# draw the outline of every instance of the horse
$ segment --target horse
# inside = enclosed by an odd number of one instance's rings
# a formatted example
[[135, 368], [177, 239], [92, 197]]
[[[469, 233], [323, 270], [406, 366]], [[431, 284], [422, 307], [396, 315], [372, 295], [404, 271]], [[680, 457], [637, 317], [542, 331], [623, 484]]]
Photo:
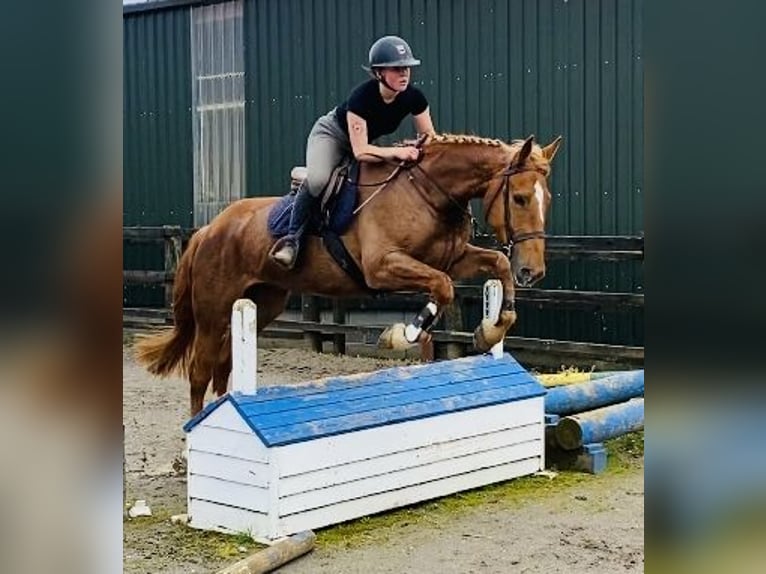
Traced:
[[[231, 307], [238, 298], [250, 298], [257, 306], [257, 332], [261, 331], [284, 311], [291, 292], [339, 298], [369, 295], [374, 292], [401, 291], [428, 293], [428, 303], [411, 323], [389, 326], [380, 337], [379, 347], [404, 350], [424, 340], [442, 312], [454, 299], [454, 281], [489, 275], [502, 281], [503, 304], [497, 321], [483, 320], [474, 330], [474, 348], [483, 353], [502, 340], [517, 318], [514, 303], [515, 284], [529, 287], [545, 275], [545, 218], [552, 199], [548, 184], [553, 159], [561, 143], [561, 136], [542, 148], [532, 137], [507, 143], [500, 140], [467, 135], [436, 134], [421, 141], [418, 161], [399, 164], [362, 162], [358, 178], [359, 198], [356, 216], [340, 238], [361, 274], [355, 278], [336, 264], [318, 236], [304, 236], [301, 258], [293, 270], [286, 270], [267, 256], [275, 240], [266, 227], [270, 210], [281, 197], [256, 197], [237, 200], [192, 235], [176, 269], [173, 297], [174, 327], [138, 339], [135, 356], [153, 375], [168, 376], [177, 371], [189, 378], [192, 417], [201, 410], [210, 379], [218, 397], [226, 392], [232, 365], [229, 329]], [[506, 252], [470, 245], [473, 222], [469, 201], [482, 197], [485, 220]]]

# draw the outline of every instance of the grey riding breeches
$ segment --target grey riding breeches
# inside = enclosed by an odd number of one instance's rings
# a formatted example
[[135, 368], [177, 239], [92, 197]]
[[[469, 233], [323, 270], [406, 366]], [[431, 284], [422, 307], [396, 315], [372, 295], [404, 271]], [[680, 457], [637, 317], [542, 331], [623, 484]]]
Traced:
[[324, 190], [336, 166], [344, 159], [352, 156], [352, 151], [348, 134], [344, 132], [336, 120], [335, 115], [335, 108], [328, 113], [317, 119], [308, 137], [306, 151], [307, 182], [310, 194], [314, 197], [320, 197]]

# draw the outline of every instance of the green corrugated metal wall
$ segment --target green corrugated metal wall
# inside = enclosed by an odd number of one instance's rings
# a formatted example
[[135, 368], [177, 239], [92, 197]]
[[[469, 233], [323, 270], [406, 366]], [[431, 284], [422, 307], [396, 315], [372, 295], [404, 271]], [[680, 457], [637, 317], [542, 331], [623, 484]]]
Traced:
[[[562, 133], [567, 139], [554, 169], [553, 188], [556, 194], [551, 223], [552, 232], [559, 234], [635, 234], [642, 231], [642, 124], [641, 0], [318, 0], [257, 0], [245, 3], [247, 84], [249, 195], [279, 194], [287, 185], [289, 168], [303, 160], [305, 138], [315, 118], [343, 99], [354, 86], [367, 78], [361, 67], [372, 39], [390, 32], [406, 37], [424, 64], [415, 71], [413, 80], [429, 97], [437, 130], [511, 139], [535, 133], [543, 143]], [[398, 135], [412, 134], [409, 124]]]
[[[643, 232], [643, 75], [641, 32], [642, 0], [245, 0], [245, 44], [248, 195], [272, 195], [287, 192], [289, 168], [303, 162], [305, 138], [315, 118], [340, 101], [353, 86], [367, 78], [361, 68], [373, 38], [390, 32], [406, 37], [423, 63], [412, 79], [429, 97], [437, 130], [511, 139], [535, 133], [543, 143], [562, 133], [566, 141], [555, 162], [552, 183], [554, 199], [548, 231], [552, 234], [639, 234]], [[153, 127], [172, 141], [172, 152], [157, 143], [146, 123], [138, 122], [127, 95], [132, 89], [163, 102], [190, 103], [189, 88], [188, 7], [126, 16], [126, 180], [126, 224], [183, 223], [191, 210], [192, 164], [190, 117], [176, 117], [164, 128]], [[524, 309], [517, 334], [642, 345], [643, 335], [640, 313], [594, 316], [585, 312]], [[542, 287], [642, 292], [641, 263], [552, 262]], [[135, 61], [145, 58], [161, 59], [158, 52], [173, 66], [156, 64], [139, 89], [129, 72]], [[128, 160], [131, 144], [142, 161], [155, 162], [155, 172], [166, 175], [171, 185], [159, 186], [144, 173], [138, 159]], [[408, 124], [396, 136], [412, 135]], [[127, 172], [139, 166], [133, 181]], [[157, 20], [154, 24], [132, 20]]]
[[[123, 184], [124, 204], [123, 225], [149, 226], [169, 224], [191, 227], [193, 204], [193, 159], [191, 115], [191, 92], [189, 8], [132, 14], [124, 19], [124, 52], [123, 67], [124, 95], [123, 118]], [[124, 252], [124, 269], [163, 269], [163, 248], [126, 244]], [[124, 299], [134, 305], [163, 303], [163, 292], [161, 288], [130, 287], [125, 290]]]
[[144, 13], [125, 18], [124, 33], [124, 187], [126, 211], [124, 225], [151, 225], [174, 224], [190, 226], [192, 221], [193, 154], [192, 149], [189, 8]]
[[[566, 142], [556, 160], [552, 182], [554, 199], [548, 231], [553, 234], [642, 234], [643, 90], [641, 35], [642, 0], [402, 0], [398, 2], [369, 0], [259, 0], [245, 4], [249, 195], [272, 195], [286, 192], [290, 167], [303, 163], [305, 138], [315, 118], [332, 107], [366, 76], [362, 68], [371, 39], [390, 32], [404, 36], [424, 63], [414, 72], [413, 80], [428, 95], [437, 130], [511, 139], [534, 133], [543, 143], [562, 133]], [[608, 343], [643, 344], [642, 313], [629, 309], [616, 313], [551, 310], [521, 306], [517, 334]], [[642, 292], [641, 263], [552, 261], [542, 287], [631, 292]], [[412, 135], [412, 128], [407, 123], [396, 136]], [[467, 313], [475, 317], [480, 311], [476, 308]]]

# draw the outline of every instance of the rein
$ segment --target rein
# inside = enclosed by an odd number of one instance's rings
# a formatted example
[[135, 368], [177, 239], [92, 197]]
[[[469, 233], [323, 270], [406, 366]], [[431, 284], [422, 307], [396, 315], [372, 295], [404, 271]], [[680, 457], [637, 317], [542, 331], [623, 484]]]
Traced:
[[[400, 162], [386, 179], [380, 182], [369, 184], [356, 183], [357, 187], [370, 187], [379, 186], [368, 198], [353, 211], [352, 215], [357, 215], [359, 211], [367, 205], [379, 192], [383, 190], [388, 183], [397, 177], [404, 167], [405, 162]], [[380, 158], [385, 161], [385, 158]]]
[[[514, 234], [511, 222], [510, 193], [510, 178], [514, 175], [528, 171], [516, 166], [511, 165], [500, 174], [503, 180], [496, 190], [488, 197], [484, 198], [485, 210], [485, 217], [500, 194], [504, 199], [504, 219], [506, 234], [508, 241], [502, 246], [505, 253], [510, 258], [515, 244], [534, 239], [542, 239], [546, 237], [544, 230], [539, 230]], [[476, 220], [470, 210], [461, 204], [438, 184], [419, 164], [420, 159], [415, 162], [398, 162], [392, 172], [382, 181], [369, 184], [356, 184], [361, 187], [370, 187], [379, 186], [363, 203], [354, 210], [353, 215], [357, 215], [370, 201], [404, 170], [408, 172], [408, 179], [414, 184], [414, 180], [411, 170], [415, 169], [425, 177], [431, 185], [451, 202], [470, 219], [472, 227], [476, 227]], [[425, 141], [425, 137], [420, 137], [416, 145], [419, 150]], [[389, 159], [379, 156], [375, 156], [386, 162], [393, 163]], [[534, 169], [540, 173], [546, 175], [540, 170]]]
[[[546, 235], [544, 230], [533, 231], [514, 234], [511, 223], [510, 196], [510, 177], [517, 174], [532, 170], [521, 169], [517, 166], [510, 166], [500, 174], [504, 180], [489, 199], [485, 199], [485, 216], [489, 211], [498, 195], [502, 194], [504, 198], [504, 220], [508, 242], [503, 245], [503, 249], [508, 257], [511, 257], [513, 246], [518, 243], [533, 239], [544, 239]], [[476, 225], [476, 220], [470, 211], [464, 207], [445, 191], [439, 185], [423, 168], [416, 164], [412, 167], [417, 168], [431, 184], [469, 217], [472, 225]], [[541, 170], [535, 170], [544, 175]]]
[[[371, 187], [380, 186], [364, 202], [353, 211], [352, 215], [357, 215], [360, 210], [364, 207], [381, 191], [382, 191], [389, 182], [396, 178], [403, 169], [409, 170], [413, 165], [417, 165], [417, 162], [413, 162], [399, 161], [396, 166], [389, 176], [380, 182], [365, 184], [357, 183], [357, 187]], [[419, 136], [415, 143], [415, 147], [420, 151], [428, 137], [428, 133]], [[387, 163], [392, 163], [392, 160], [376, 154], [369, 154]]]

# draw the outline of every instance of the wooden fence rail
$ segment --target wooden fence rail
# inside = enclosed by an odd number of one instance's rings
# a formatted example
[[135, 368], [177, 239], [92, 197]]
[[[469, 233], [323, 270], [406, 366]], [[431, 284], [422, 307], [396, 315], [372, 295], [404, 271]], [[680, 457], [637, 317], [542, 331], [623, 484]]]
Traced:
[[[398, 292], [375, 298], [353, 298], [332, 301], [333, 323], [320, 322], [321, 297], [303, 296], [301, 300], [301, 321], [276, 320], [263, 334], [275, 337], [304, 338], [314, 350], [321, 350], [324, 341], [332, 341], [334, 352], [345, 353], [347, 337], [362, 343], [374, 343], [384, 326], [345, 325], [346, 309], [360, 309], [419, 310], [423, 303], [421, 294]], [[195, 230], [176, 226], [156, 227], [123, 227], [123, 239], [127, 244], [158, 243], [164, 246], [163, 270], [123, 270], [124, 285], [163, 285], [165, 309], [123, 308], [123, 323], [125, 327], [134, 328], [172, 324], [171, 306], [174, 274], [184, 246]], [[555, 362], [603, 364], [638, 366], [643, 365], [644, 349], [640, 347], [517, 337], [505, 337], [505, 348], [521, 358], [526, 355], [539, 364], [540, 353], [545, 353]], [[624, 236], [553, 236], [546, 239], [546, 259], [551, 260], [578, 260], [617, 261], [644, 260], [644, 237]], [[644, 294], [527, 288], [517, 288], [516, 301], [542, 307], [611, 312], [627, 308], [642, 309], [644, 304]], [[457, 303], [446, 311], [442, 329], [434, 332], [434, 354], [438, 357], [460, 356], [468, 351], [472, 342], [472, 334], [464, 331], [461, 308], [461, 302], [478, 302], [482, 296], [482, 287], [478, 285], [457, 285], [455, 291]], [[496, 246], [492, 237], [481, 236], [474, 239], [475, 244], [490, 247]]]

